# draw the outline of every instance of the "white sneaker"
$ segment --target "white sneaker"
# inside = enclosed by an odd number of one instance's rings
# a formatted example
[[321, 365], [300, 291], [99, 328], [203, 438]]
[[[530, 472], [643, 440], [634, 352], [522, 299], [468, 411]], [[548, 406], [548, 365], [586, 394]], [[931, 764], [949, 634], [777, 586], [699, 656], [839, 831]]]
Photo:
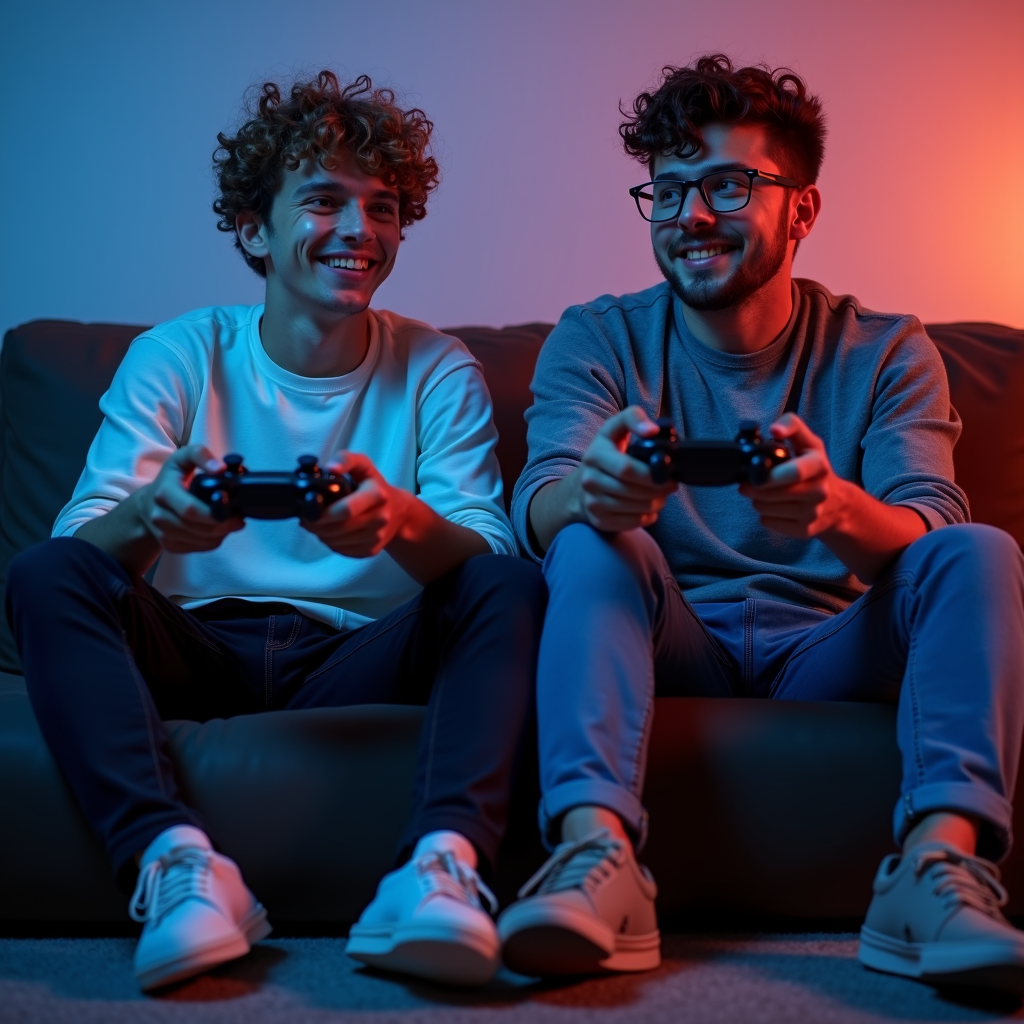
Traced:
[[486, 899], [493, 913], [498, 908], [495, 898], [476, 873], [476, 853], [471, 843], [457, 832], [441, 831], [421, 837], [409, 862], [382, 878], [375, 897], [351, 929], [346, 950], [349, 956], [368, 965], [456, 985], [481, 985], [491, 980], [499, 964], [499, 943], [493, 919], [481, 906], [480, 895]]
[[145, 924], [133, 960], [140, 987], [145, 990], [172, 983], [248, 953], [251, 944], [271, 933], [265, 911], [245, 886], [236, 863], [214, 851], [205, 833], [191, 826], [176, 826], [164, 831], [147, 847], [140, 864], [140, 875], [130, 906], [130, 917]]
[[966, 854], [943, 842], [930, 842], [919, 845], [902, 856], [891, 855], [882, 862], [874, 883], [874, 895], [861, 931], [858, 958], [869, 968], [914, 978], [934, 985], [985, 987], [1024, 995], [1024, 934], [1009, 923], [999, 910], [1008, 901], [996, 867], [982, 858]]
[[546, 863], [519, 891], [519, 900], [503, 911], [498, 923], [505, 964], [515, 972], [530, 976], [578, 974], [612, 971], [646, 971], [660, 965], [660, 939], [655, 912], [656, 884], [647, 869], [637, 864], [631, 846], [602, 828], [577, 841], [560, 844]]

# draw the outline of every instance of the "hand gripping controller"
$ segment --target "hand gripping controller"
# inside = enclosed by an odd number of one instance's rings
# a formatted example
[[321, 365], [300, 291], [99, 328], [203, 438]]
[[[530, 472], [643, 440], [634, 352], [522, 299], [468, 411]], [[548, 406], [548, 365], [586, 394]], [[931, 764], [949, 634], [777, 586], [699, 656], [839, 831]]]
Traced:
[[688, 485], [717, 486], [747, 482], [758, 485], [765, 483], [774, 467], [792, 458], [794, 454], [789, 442], [774, 439], [762, 440], [758, 424], [754, 421], [742, 421], [735, 441], [693, 440], [678, 440], [671, 419], [659, 418], [656, 422], [660, 429], [656, 437], [635, 439], [627, 448], [627, 454], [647, 465], [655, 482], [664, 483], [672, 479]]
[[208, 505], [215, 519], [222, 522], [232, 516], [271, 520], [284, 519], [297, 516], [310, 522], [319, 519], [326, 507], [355, 490], [355, 482], [349, 474], [336, 475], [322, 472], [314, 455], [299, 456], [297, 469], [292, 472], [251, 472], [246, 469], [241, 455], [229, 454], [224, 457], [225, 469], [219, 473], [196, 473], [189, 484], [190, 493]]

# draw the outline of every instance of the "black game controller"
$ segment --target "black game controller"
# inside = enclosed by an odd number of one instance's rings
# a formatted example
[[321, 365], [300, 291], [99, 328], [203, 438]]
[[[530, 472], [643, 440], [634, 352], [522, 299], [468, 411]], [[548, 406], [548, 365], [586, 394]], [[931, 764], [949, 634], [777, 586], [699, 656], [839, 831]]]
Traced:
[[251, 472], [246, 469], [241, 455], [229, 454], [224, 457], [225, 469], [219, 473], [196, 473], [189, 486], [190, 493], [208, 505], [215, 520], [224, 521], [233, 516], [270, 520], [284, 519], [297, 516], [310, 522], [319, 519], [327, 506], [351, 493], [357, 485], [348, 473], [338, 475], [322, 472], [314, 455], [299, 456], [297, 470], [290, 472]]
[[718, 486], [747, 482], [758, 485], [766, 483], [772, 468], [794, 457], [794, 453], [788, 441], [772, 439], [762, 441], [758, 423], [744, 420], [734, 441], [694, 440], [679, 440], [671, 420], [660, 417], [656, 422], [660, 429], [656, 437], [635, 439], [627, 448], [627, 454], [647, 465], [655, 482], [664, 483], [672, 479], [684, 484], [702, 486]]

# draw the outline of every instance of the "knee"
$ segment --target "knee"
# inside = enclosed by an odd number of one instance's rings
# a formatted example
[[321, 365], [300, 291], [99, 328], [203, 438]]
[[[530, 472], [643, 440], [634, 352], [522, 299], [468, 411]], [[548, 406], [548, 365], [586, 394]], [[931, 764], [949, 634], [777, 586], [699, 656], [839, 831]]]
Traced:
[[470, 559], [461, 567], [461, 578], [472, 594], [485, 597], [489, 602], [496, 602], [508, 614], [517, 608], [542, 621], [547, 599], [547, 587], [542, 573], [539, 567], [526, 559], [496, 554], [485, 554]]
[[94, 587], [100, 579], [109, 577], [111, 569], [123, 576], [124, 572], [113, 558], [90, 543], [72, 537], [50, 539], [22, 551], [11, 562], [7, 577], [7, 601], [9, 608], [15, 604], [28, 606], [40, 602], [48, 602], [56, 589], [80, 581]]
[[550, 586], [554, 580], [574, 580], [579, 585], [588, 587], [616, 581], [616, 587], [629, 578], [639, 581], [658, 574], [665, 563], [664, 557], [656, 542], [645, 530], [638, 529], [617, 533], [603, 533], [586, 524], [574, 523], [562, 529], [553, 540], [544, 562], [543, 570]]
[[1024, 583], [1024, 558], [1015, 540], [1003, 530], [984, 524], [958, 524], [931, 531], [912, 545], [906, 553], [920, 559], [927, 568], [956, 569], [991, 579], [1017, 577]]

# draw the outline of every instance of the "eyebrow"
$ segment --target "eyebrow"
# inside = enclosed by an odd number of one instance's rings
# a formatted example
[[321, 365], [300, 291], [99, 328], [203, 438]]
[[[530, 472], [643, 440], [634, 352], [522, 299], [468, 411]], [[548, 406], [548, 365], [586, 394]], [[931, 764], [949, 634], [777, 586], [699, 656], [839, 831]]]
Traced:
[[695, 180], [706, 175], [722, 171], [735, 170], [745, 170], [750, 169], [737, 162], [728, 162], [712, 165], [706, 168], [693, 179], [687, 179], [679, 177], [676, 173], [664, 172], [656, 176], [653, 180], [656, 181], [668, 180], [672, 181], [689, 180]]
[[[293, 197], [302, 197], [313, 193], [326, 192], [337, 194], [348, 194], [348, 189], [329, 179], [317, 179], [297, 187], [293, 193]], [[389, 198], [395, 200], [399, 198], [397, 191], [385, 188], [376, 190], [370, 194], [371, 198]]]

